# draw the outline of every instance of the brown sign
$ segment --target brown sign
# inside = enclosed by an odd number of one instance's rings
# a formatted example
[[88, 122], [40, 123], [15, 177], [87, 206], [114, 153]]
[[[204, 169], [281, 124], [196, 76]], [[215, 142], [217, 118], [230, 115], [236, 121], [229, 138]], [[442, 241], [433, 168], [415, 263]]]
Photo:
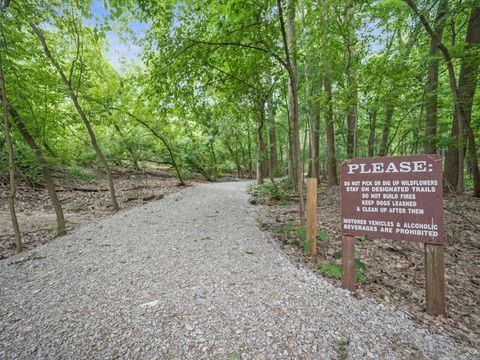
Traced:
[[438, 155], [418, 155], [414, 156], [362, 158], [343, 161], [341, 176], [342, 234], [348, 236], [362, 236], [366, 235], [376, 238], [408, 240], [436, 244], [442, 244], [444, 235], [442, 177], [441, 160]]

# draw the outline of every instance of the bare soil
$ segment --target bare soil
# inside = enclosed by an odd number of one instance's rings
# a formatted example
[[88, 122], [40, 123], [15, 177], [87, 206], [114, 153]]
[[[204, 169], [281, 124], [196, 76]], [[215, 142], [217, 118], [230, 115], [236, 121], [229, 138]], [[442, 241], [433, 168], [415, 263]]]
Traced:
[[[56, 180], [59, 198], [62, 203], [68, 231], [85, 224], [112, 214], [111, 199], [104, 176], [98, 171], [93, 171], [93, 178], [88, 182], [58, 178]], [[16, 202], [17, 215], [22, 235], [22, 239], [25, 249], [32, 249], [55, 238], [56, 219], [54, 210], [50, 202], [46, 188], [32, 188], [20, 182], [17, 189]], [[158, 199], [165, 195], [182, 189], [177, 180], [165, 167], [146, 171], [122, 170], [113, 171], [118, 201], [122, 209], [138, 206], [150, 201]], [[8, 186], [0, 181], [0, 259], [15, 255], [14, 235], [8, 208]]]
[[[372, 298], [381, 303], [388, 303], [409, 314], [418, 322], [426, 325], [434, 332], [448, 332], [459, 341], [474, 347], [480, 347], [480, 199], [465, 194], [461, 196], [449, 196], [444, 199], [446, 235], [445, 243], [446, 295], [447, 317], [433, 317], [425, 314], [424, 245], [419, 243], [378, 239], [356, 240], [356, 257], [366, 265], [366, 280], [358, 283], [355, 296]], [[305, 255], [295, 232], [285, 232], [285, 224], [294, 222], [298, 225], [298, 205], [293, 199], [286, 206], [272, 200], [259, 206], [261, 226], [272, 232], [286, 253], [298, 262], [304, 264], [320, 276], [318, 269], [323, 263], [340, 264], [342, 259], [335, 259], [334, 254], [341, 250], [340, 211], [339, 187], [328, 188], [320, 185], [318, 192], [317, 224], [319, 229], [328, 232], [329, 240], [318, 242], [318, 254], [315, 258]], [[341, 282], [337, 279], [329, 280], [340, 288]]]

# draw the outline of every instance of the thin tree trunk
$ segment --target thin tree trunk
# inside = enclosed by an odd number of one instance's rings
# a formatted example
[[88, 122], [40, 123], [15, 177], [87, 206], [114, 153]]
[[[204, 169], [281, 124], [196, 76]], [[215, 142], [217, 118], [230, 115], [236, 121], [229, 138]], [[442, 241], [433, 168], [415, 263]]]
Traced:
[[166, 148], [172, 161], [172, 164], [174, 168], [181, 185], [185, 185], [185, 183], [181, 174], [180, 169], [175, 159], [175, 157], [172, 149], [164, 137], [162, 136], [156, 131], [147, 123], [143, 120], [133, 115], [134, 114], [127, 113], [128, 115], [132, 117], [139, 123], [149, 130], [152, 134], [160, 140]]
[[43, 34], [39, 27], [30, 21], [30, 25], [43, 47], [45, 54], [52, 64], [56, 69], [68, 91], [68, 93], [90, 136], [92, 146], [94, 149], [100, 162], [104, 168], [108, 179], [109, 186], [113, 209], [114, 211], [118, 211], [120, 208], [116, 198], [114, 183], [110, 168], [99, 146], [93, 129], [85, 113], [78, 100], [77, 96], [74, 91], [71, 83], [67, 78], [63, 70], [60, 65], [53, 56], [48, 47]]
[[209, 143], [209, 149], [212, 156], [213, 164], [214, 164], [213, 169], [213, 174], [211, 175], [212, 181], [216, 181], [217, 179], [217, 169], [218, 167], [217, 158], [214, 147], [214, 141], [211, 140]]
[[374, 156], [374, 151], [376, 136], [376, 126], [377, 112], [378, 111], [374, 110], [370, 112], [369, 111], [370, 129], [368, 141], [368, 154], [369, 158]]
[[479, 168], [476, 143], [474, 134], [469, 122], [467, 125], [468, 137], [468, 146], [470, 159], [472, 176], [473, 182], [473, 196], [480, 197], [480, 170]]
[[[425, 107], [426, 115], [425, 136], [426, 140], [425, 145], [425, 153], [430, 154], [435, 154], [437, 151], [437, 143], [436, 139], [438, 118], [437, 113], [437, 95], [439, 71], [438, 46], [436, 41], [431, 38], [430, 50], [429, 54], [430, 62], [428, 70], [428, 74], [427, 83], [425, 89]], [[448, 0], [442, 0], [438, 7], [434, 30], [439, 35], [440, 41], [442, 38], [442, 34], [444, 25], [444, 21], [448, 8]]]
[[5, 134], [5, 141], [8, 153], [9, 173], [10, 192], [9, 193], [9, 210], [14, 231], [15, 236], [16, 252], [19, 253], [23, 250], [23, 243], [22, 245], [20, 230], [16, 214], [15, 203], [16, 192], [15, 173], [14, 155], [8, 119], [8, 105], [3, 68], [3, 61], [1, 51], [0, 54], [0, 84], [3, 112], [3, 122]]
[[324, 76], [324, 86], [326, 97], [326, 128], [327, 160], [327, 168], [328, 186], [334, 186], [338, 184], [336, 165], [335, 142], [335, 137], [333, 115], [332, 87], [331, 81], [329, 76]]
[[457, 147], [458, 140], [458, 112], [455, 105], [455, 110], [453, 116], [450, 138], [455, 141], [455, 144], [449, 144], [445, 157], [444, 172], [444, 177], [445, 181], [448, 185], [447, 191], [451, 189], [455, 193], [458, 185], [459, 159], [458, 155], [459, 155]]
[[265, 153], [266, 149], [263, 135], [264, 119], [264, 102], [260, 99], [256, 99], [256, 109], [257, 115], [256, 119], [257, 119], [256, 123], [257, 143], [257, 165], [256, 184], [263, 184], [265, 175], [264, 170], [265, 166], [264, 166], [266, 154]]
[[249, 178], [252, 179], [253, 179], [253, 170], [252, 151], [251, 136], [251, 132], [250, 127], [251, 129], [250, 123], [250, 121], [247, 117], [247, 139], [248, 159]]
[[186, 185], [183, 178], [178, 164], [175, 159], [175, 156], [171, 147], [168, 143], [165, 137], [161, 135], [154, 129], [145, 121], [128, 111], [124, 111], [119, 108], [111, 106], [110, 109], [122, 112], [130, 117], [136, 121], [150, 131], [156, 138], [160, 140], [167, 150], [169, 154], [171, 161], [171, 165], [173, 166], [181, 185]]
[[31, 149], [32, 149], [41, 168], [42, 174], [44, 178], [48, 193], [56, 214], [57, 230], [57, 234], [64, 234], [66, 230], [64, 215], [61, 203], [58, 198], [56, 191], [56, 186], [53, 178], [50, 172], [49, 166], [43, 154], [41, 149], [35, 141], [33, 137], [29, 132], [15, 108], [10, 105], [9, 111], [14, 123], [25, 141]]
[[[347, 117], [347, 158], [353, 158], [356, 153], [356, 126], [357, 120], [356, 109], [356, 105], [352, 104], [349, 109]], [[349, 101], [353, 101], [354, 95], [351, 95]]]
[[[269, 154], [268, 165], [268, 169], [269, 177], [273, 180], [273, 179], [277, 173], [278, 160], [277, 145], [277, 140], [275, 118], [275, 111], [273, 101], [273, 95], [271, 90], [268, 96], [267, 102], [268, 130], [269, 145], [268, 146]], [[266, 77], [266, 81], [267, 85], [273, 89], [273, 79], [269, 73]]]
[[387, 106], [386, 113], [386, 117], [384, 126], [382, 134], [382, 138], [379, 150], [378, 156], [386, 156], [388, 151], [388, 147], [389, 141], [388, 143], [390, 133], [390, 129], [392, 125], [392, 121], [394, 112], [394, 107], [391, 103]]
[[243, 177], [247, 178], [248, 177], [247, 172], [248, 164], [245, 153], [245, 150], [240, 140], [240, 148], [243, 164]]
[[276, 175], [278, 163], [277, 146], [276, 130], [275, 121], [274, 110], [271, 96], [267, 105], [268, 109], [269, 139], [269, 174], [272, 179]]
[[354, 15], [353, 10], [354, 2], [350, 1], [347, 6], [347, 24], [348, 28], [347, 49], [347, 58], [348, 60], [346, 70], [347, 79], [348, 105], [349, 106], [347, 116], [347, 142], [346, 146], [347, 150], [347, 157], [352, 158], [356, 156], [357, 152], [356, 136], [357, 120], [357, 111], [358, 91], [356, 75], [356, 46], [355, 48], [356, 39], [354, 21]]
[[288, 0], [287, 5], [287, 22], [285, 27], [281, 0], [277, 0], [277, 7], [279, 12], [280, 26], [284, 48], [287, 68], [289, 79], [289, 102], [290, 144], [291, 144], [293, 179], [299, 199], [299, 211], [301, 225], [305, 224], [305, 205], [303, 195], [303, 169], [301, 156], [300, 139], [299, 108], [298, 110], [298, 90], [296, 64], [296, 45], [295, 22], [295, 0]]
[[309, 99], [309, 119], [310, 141], [310, 154], [311, 172], [310, 176], [318, 179], [320, 175], [319, 166], [319, 138], [320, 116], [320, 106], [319, 102], [320, 94], [320, 90], [318, 85], [315, 81], [312, 89], [308, 90], [309, 94], [307, 95]]

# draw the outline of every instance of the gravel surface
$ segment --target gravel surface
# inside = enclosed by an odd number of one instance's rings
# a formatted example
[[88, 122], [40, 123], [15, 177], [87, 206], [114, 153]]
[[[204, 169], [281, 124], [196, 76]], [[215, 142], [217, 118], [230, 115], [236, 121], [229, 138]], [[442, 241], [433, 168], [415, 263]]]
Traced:
[[255, 208], [249, 205], [245, 182], [196, 185], [141, 207], [127, 210], [92, 224], [29, 252], [0, 261], [0, 359], [108, 359], [112, 358], [143, 359], [407, 359], [479, 359], [479, 353], [459, 345], [446, 336], [433, 335], [427, 330], [416, 325], [404, 314], [368, 300], [358, 300], [308, 271], [293, 264], [270, 237], [257, 227]]

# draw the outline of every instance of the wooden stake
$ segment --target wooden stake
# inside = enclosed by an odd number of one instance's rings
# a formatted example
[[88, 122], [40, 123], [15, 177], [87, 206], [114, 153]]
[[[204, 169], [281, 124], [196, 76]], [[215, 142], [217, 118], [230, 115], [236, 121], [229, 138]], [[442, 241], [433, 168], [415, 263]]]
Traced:
[[427, 313], [434, 316], [446, 314], [445, 303], [445, 290], [444, 267], [444, 250], [443, 245], [425, 244], [425, 269], [426, 291], [426, 309]]
[[355, 238], [350, 236], [343, 236], [342, 239], [342, 287], [350, 291], [355, 292], [355, 271], [354, 267], [355, 259], [354, 261], [355, 242]]
[[306, 212], [307, 210], [306, 219], [306, 228], [307, 232], [306, 241], [312, 241], [310, 248], [309, 254], [313, 256], [317, 255], [317, 245], [316, 241], [317, 233], [317, 178], [307, 178], [307, 201]]

